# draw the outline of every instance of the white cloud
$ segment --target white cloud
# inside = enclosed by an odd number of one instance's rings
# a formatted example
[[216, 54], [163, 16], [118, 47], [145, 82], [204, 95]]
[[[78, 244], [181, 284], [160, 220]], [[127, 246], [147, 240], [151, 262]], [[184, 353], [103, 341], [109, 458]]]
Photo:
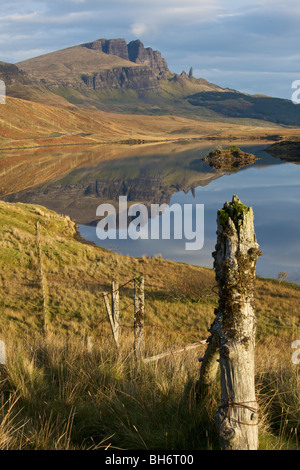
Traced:
[[[179, 72], [192, 65], [194, 69], [205, 70], [219, 69], [226, 79], [228, 86], [242, 89], [244, 84], [248, 85], [247, 72], [253, 81], [253, 88], [259, 85], [251, 71], [256, 70], [263, 72], [289, 71], [294, 74], [299, 68], [299, 55], [298, 51], [300, 3], [296, 0], [218, 0], [121, 0], [11, 0], [2, 4], [0, 14], [0, 42], [1, 50], [0, 59], [13, 62], [103, 37], [111, 38], [124, 37], [128, 42], [133, 39], [141, 38], [145, 45], [160, 50], [169, 63], [171, 70]], [[265, 74], [259, 73], [259, 79], [263, 84]], [[274, 90], [279, 90], [274, 79], [272, 85]], [[228, 74], [227, 70], [233, 70], [232, 76]]]
[[130, 24], [130, 29], [133, 34], [138, 37], [143, 36], [147, 31], [147, 27], [145, 23], [135, 23], [131, 25]]
[[17, 23], [48, 24], [69, 24], [74, 22], [83, 21], [94, 18], [95, 14], [90, 11], [84, 11], [82, 12], [72, 12], [60, 15], [55, 16], [51, 15], [47, 15], [36, 12], [31, 13], [27, 14], [16, 14], [8, 15], [4, 17], [0, 17], [0, 22], [9, 23]]
[[16, 13], [9, 15], [4, 16], [0, 16], [0, 22], [23, 22], [21, 23], [29, 22], [33, 22], [40, 17], [37, 11], [35, 11], [31, 13]]
[[137, 2], [134, 12], [129, 12], [135, 16], [136, 21], [130, 23], [129, 31], [137, 37], [147, 40], [152, 40], [164, 35], [169, 35], [173, 29], [173, 34], [184, 30], [184, 28], [201, 25], [210, 20], [213, 20], [224, 11], [219, 0], [187, 0], [183, 5], [182, 0], [175, 0], [171, 1], [165, 0], [159, 1], [153, 0], [150, 2]]

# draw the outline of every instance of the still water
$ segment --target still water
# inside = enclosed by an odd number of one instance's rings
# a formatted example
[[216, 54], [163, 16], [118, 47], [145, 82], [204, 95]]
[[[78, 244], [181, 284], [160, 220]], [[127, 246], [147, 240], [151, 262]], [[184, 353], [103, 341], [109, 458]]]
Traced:
[[[286, 162], [271, 156], [265, 151], [267, 145], [250, 145], [237, 144], [242, 150], [254, 154], [258, 159], [255, 163], [233, 170], [212, 168], [204, 159], [216, 145], [212, 143], [179, 143], [131, 148], [123, 147], [101, 147], [87, 150], [69, 149], [56, 150], [54, 155], [43, 154], [41, 149], [37, 155], [13, 154], [0, 156], [0, 166], [3, 176], [0, 180], [0, 197], [7, 201], [40, 204], [61, 214], [68, 215], [77, 221], [82, 237], [99, 245], [122, 254], [139, 257], [160, 255], [166, 259], [212, 268], [212, 255], [216, 241], [216, 221], [217, 211], [236, 194], [244, 204], [253, 207], [257, 239], [263, 255], [257, 262], [257, 274], [264, 277], [277, 278], [279, 272], [286, 271], [288, 280], [300, 283], [300, 165]], [[126, 194], [129, 204], [142, 203], [149, 207], [153, 204], [180, 204], [204, 205], [204, 245], [199, 251], [187, 251], [185, 247], [186, 239], [172, 239], [121, 240], [98, 240], [95, 227], [100, 219], [96, 217], [96, 210], [99, 204], [109, 202], [118, 208], [118, 197]]]
[[257, 262], [257, 274], [266, 277], [277, 278], [279, 272], [287, 271], [287, 279], [300, 283], [300, 166], [292, 163], [285, 163], [280, 160], [267, 156], [262, 146], [242, 147], [242, 150], [253, 153], [260, 159], [254, 164], [212, 181], [207, 186], [199, 186], [187, 193], [180, 191], [171, 196], [170, 204], [204, 204], [204, 244], [201, 250], [195, 251], [186, 251], [185, 246], [186, 239], [178, 240], [174, 239], [168, 240], [118, 240], [98, 240], [95, 227], [80, 225], [80, 232], [83, 237], [97, 244], [120, 253], [140, 257], [144, 255], [151, 256], [161, 254], [163, 258], [211, 268], [213, 261], [211, 254], [214, 250], [216, 239], [216, 216], [218, 209], [222, 208], [225, 201], [231, 201], [233, 194], [237, 194], [243, 203], [253, 207], [255, 219], [255, 227], [257, 238], [263, 255]]

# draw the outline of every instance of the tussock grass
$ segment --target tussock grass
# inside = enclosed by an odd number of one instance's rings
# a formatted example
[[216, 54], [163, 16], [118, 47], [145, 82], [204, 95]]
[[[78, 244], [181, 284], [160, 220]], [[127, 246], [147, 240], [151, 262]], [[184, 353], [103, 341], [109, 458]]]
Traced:
[[263, 431], [261, 435], [261, 444], [264, 448], [274, 450], [295, 449], [299, 449], [298, 437], [300, 426], [300, 388], [299, 365], [292, 363], [291, 357], [292, 355], [291, 342], [289, 338], [273, 338], [263, 344], [259, 343], [257, 349], [256, 359], [257, 367], [257, 376], [256, 380], [260, 404], [262, 425]]
[[[7, 377], [1, 384], [6, 401], [1, 408], [0, 449], [94, 449], [110, 447], [120, 449], [169, 449], [173, 450], [218, 449], [218, 440], [213, 418], [219, 404], [220, 392], [218, 382], [212, 387], [211, 394], [202, 401], [195, 398], [194, 387], [199, 371], [198, 361], [199, 351], [193, 351], [147, 364], [135, 363], [132, 353], [132, 341], [124, 339], [118, 355], [108, 337], [101, 339], [90, 352], [84, 340], [77, 337], [68, 338], [50, 335], [46, 338], [38, 337], [34, 340], [28, 338], [16, 343], [13, 338], [7, 341], [8, 349]], [[283, 364], [274, 350], [258, 344], [257, 353], [257, 391], [260, 409], [260, 449], [298, 449], [298, 437], [300, 417], [299, 402], [299, 376], [297, 367], [292, 364], [285, 349], [286, 360]], [[155, 344], [159, 349], [159, 341]]]
[[[215, 441], [212, 418], [213, 413], [208, 410], [212, 403], [196, 404], [194, 392], [194, 384], [197, 374], [197, 353], [191, 353], [187, 356], [151, 364], [136, 364], [130, 352], [132, 344], [124, 342], [118, 356], [109, 343], [95, 344], [92, 353], [88, 352], [83, 341], [52, 336], [45, 339], [27, 340], [9, 343], [8, 354], [6, 393], [16, 397], [12, 407], [5, 404], [7, 421], [3, 443], [3, 448], [51, 449], [78, 449], [99, 448], [108, 446], [125, 449], [206, 449]], [[15, 437], [16, 429], [21, 430], [21, 434]]]

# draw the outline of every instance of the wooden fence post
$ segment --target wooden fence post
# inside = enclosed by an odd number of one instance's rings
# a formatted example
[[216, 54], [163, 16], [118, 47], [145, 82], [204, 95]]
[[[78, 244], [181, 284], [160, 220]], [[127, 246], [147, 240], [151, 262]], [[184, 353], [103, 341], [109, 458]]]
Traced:
[[113, 281], [112, 284], [112, 313], [114, 324], [115, 333], [116, 341], [119, 345], [119, 294], [119, 284], [117, 281]]
[[113, 335], [114, 340], [118, 349], [119, 346], [118, 341], [118, 336], [117, 338], [116, 332], [113, 315], [112, 312], [111, 305], [109, 299], [109, 293], [107, 292], [103, 292], [103, 295], [106, 308], [110, 323]]
[[4, 385], [8, 383], [8, 375], [6, 367], [6, 345], [4, 341], [0, 339], [0, 392], [6, 390], [6, 385]]
[[[258, 249], [254, 229], [252, 208], [243, 205], [237, 196], [233, 196], [231, 203], [226, 202], [222, 210], [218, 211], [217, 223], [218, 225], [216, 250], [213, 254], [215, 271], [219, 294], [219, 305], [216, 311], [216, 318], [210, 330], [211, 334], [210, 342], [218, 345], [220, 357], [219, 361], [221, 372], [221, 403], [215, 417], [219, 430], [221, 448], [227, 450], [256, 450], [258, 446], [258, 412], [255, 391], [255, 381], [254, 358], [256, 324], [254, 304], [254, 290], [256, 262], [261, 253]], [[212, 371], [212, 363], [202, 361], [202, 376], [205, 375], [205, 367]], [[214, 360], [215, 367], [215, 348], [213, 348]], [[207, 349], [207, 356], [212, 356]], [[201, 393], [201, 382], [198, 388]]]
[[43, 298], [43, 308], [44, 324], [43, 326], [45, 335], [48, 332], [49, 328], [48, 321], [47, 306], [46, 297], [46, 293], [45, 278], [43, 269], [42, 256], [40, 237], [39, 225], [39, 221], [36, 225], [37, 234], [38, 254], [40, 265], [40, 275], [41, 283]]
[[87, 352], [88, 354], [92, 354], [94, 345], [93, 338], [92, 336], [87, 336], [86, 341], [86, 346]]
[[142, 354], [143, 347], [144, 333], [144, 318], [145, 314], [144, 301], [145, 303], [144, 296], [144, 277], [138, 277], [134, 279], [134, 351], [136, 359], [141, 358]]
[[5, 342], [2, 340], [0, 340], [0, 366], [5, 366], [6, 364], [6, 349]]

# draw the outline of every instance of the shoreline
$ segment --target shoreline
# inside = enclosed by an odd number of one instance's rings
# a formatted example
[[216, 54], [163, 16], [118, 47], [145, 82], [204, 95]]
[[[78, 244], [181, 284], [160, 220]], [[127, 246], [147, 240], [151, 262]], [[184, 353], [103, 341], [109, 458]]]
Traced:
[[215, 136], [210, 136], [196, 137], [172, 139], [149, 140], [143, 139], [127, 139], [115, 141], [97, 141], [91, 142], [63, 143], [59, 143], [44, 145], [33, 145], [25, 146], [3, 147], [0, 142], [0, 152], [12, 150], [26, 150], [44, 148], [66, 147], [95, 146], [117, 145], [132, 146], [152, 145], [159, 144], [193, 142], [226, 142], [230, 143], [235, 142], [254, 143], [252, 142], [271, 143], [275, 143], [282, 140], [273, 135], [268, 136], [247, 137], [236, 137], [232, 138]]
[[[97, 244], [95, 241], [88, 240], [81, 235], [77, 221], [71, 218], [71, 220], [75, 225], [76, 230], [74, 236], [75, 240], [83, 245], [91, 246], [97, 249], [103, 250], [108, 253], [124, 256], [137, 261], [142, 260], [145, 258], [151, 260], [155, 260], [158, 255], [149, 255], [135, 256], [131, 254], [125, 254], [119, 251], [116, 251]], [[256, 280], [262, 281], [273, 282], [277, 284], [289, 286], [300, 289], [300, 279], [298, 284], [295, 280], [280, 280], [275, 277], [267, 277], [262, 275], [256, 274]], [[162, 261], [168, 263], [172, 263], [193, 268], [198, 268], [212, 272], [214, 272], [214, 268], [190, 263], [183, 261], [174, 260], [164, 257], [160, 254]]]

